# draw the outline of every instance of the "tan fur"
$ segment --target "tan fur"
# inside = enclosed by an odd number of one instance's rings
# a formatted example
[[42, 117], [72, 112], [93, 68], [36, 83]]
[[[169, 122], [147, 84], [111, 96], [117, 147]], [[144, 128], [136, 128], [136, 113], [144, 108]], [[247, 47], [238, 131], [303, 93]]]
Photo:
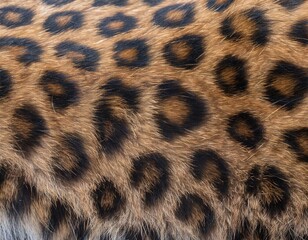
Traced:
[[[30, 38], [38, 43], [43, 51], [39, 61], [26, 66], [18, 61], [18, 57], [24, 53], [24, 47], [0, 47], [0, 68], [8, 71], [12, 79], [12, 88], [8, 96], [0, 100], [0, 165], [9, 168], [8, 176], [0, 189], [0, 239], [8, 240], [20, 238], [43, 239], [43, 226], [47, 228], [52, 203], [58, 200], [70, 208], [67, 220], [62, 222], [51, 239], [75, 239], [72, 226], [81, 219], [88, 221], [89, 234], [86, 239], [97, 240], [104, 234], [110, 235], [111, 239], [125, 239], [125, 231], [130, 228], [140, 232], [144, 239], [148, 238], [145, 225], [156, 231], [160, 239], [207, 239], [225, 240], [237, 231], [246, 218], [254, 230], [259, 223], [266, 227], [272, 239], [285, 239], [286, 232], [291, 229], [299, 236], [308, 236], [308, 175], [307, 162], [297, 160], [297, 156], [282, 139], [286, 130], [308, 127], [308, 103], [307, 92], [301, 103], [289, 111], [266, 100], [264, 89], [269, 71], [275, 66], [275, 62], [281, 60], [288, 61], [303, 69], [308, 74], [308, 47], [295, 41], [288, 37], [292, 24], [308, 17], [308, 0], [290, 12], [273, 0], [236, 0], [224, 11], [216, 12], [206, 7], [206, 1], [190, 0], [166, 0], [155, 6], [151, 7], [140, 0], [129, 0], [125, 7], [111, 5], [92, 7], [93, 0], [77, 0], [57, 8], [37, 0], [5, 0], [0, 2], [0, 8], [11, 5], [32, 9], [34, 13], [31, 25], [10, 28], [0, 25], [0, 37]], [[157, 86], [167, 80], [175, 80], [188, 92], [196, 95], [205, 101], [208, 113], [202, 124], [169, 141], [162, 137], [154, 116], [163, 113], [171, 123], [182, 125], [190, 113], [189, 106], [178, 97], [159, 100]], [[290, 187], [290, 200], [284, 213], [272, 218], [260, 206], [268, 200], [281, 198], [281, 190], [267, 179], [260, 184], [260, 196], [250, 196], [244, 191], [249, 172], [256, 164], [263, 170], [268, 165], [277, 166], [284, 174]], [[168, 189], [153, 206], [145, 207], [143, 200], [144, 193], [160, 179], [156, 167], [148, 164], [144, 170], [143, 181], [139, 187], [134, 187], [131, 180], [134, 160], [144, 154], [159, 152], [169, 161], [170, 177]], [[128, 123], [129, 136], [115, 153], [109, 155], [100, 147], [93, 116], [100, 102], [108, 103], [114, 116]], [[170, 65], [164, 56], [163, 49], [167, 43], [186, 34], [195, 34], [203, 37], [204, 53], [196, 67], [192, 69], [178, 68]], [[248, 86], [246, 91], [232, 96], [226, 94], [218, 87], [215, 75], [216, 66], [225, 55], [233, 55], [245, 60], [247, 73]], [[79, 100], [63, 110], [55, 108], [54, 104], [46, 94], [39, 82], [45, 70], [63, 72], [79, 89]], [[75, 133], [82, 137], [85, 152], [89, 159], [89, 168], [79, 180], [65, 183], [55, 177], [52, 167], [55, 153], [61, 157], [59, 164], [66, 169], [74, 168], [74, 152], [70, 152], [63, 144], [63, 136], [67, 133]], [[249, 149], [232, 139], [227, 131], [229, 118], [241, 111], [249, 111], [260, 120], [264, 129], [264, 140], [254, 149]], [[15, 110], [25, 104], [32, 104], [45, 120], [48, 130], [28, 157], [14, 147], [14, 134], [19, 133], [26, 137], [31, 130], [31, 123], [14, 117]], [[219, 169], [211, 161], [203, 171], [204, 179], [198, 182], [191, 173], [191, 160], [194, 152], [201, 149], [212, 149], [224, 159], [230, 169], [228, 195], [221, 199], [213, 184], [219, 181]], [[130, 68], [117, 65], [113, 56], [115, 43], [122, 40], [138, 39], [146, 39], [148, 47], [149, 65], [139, 68]], [[125, 201], [125, 205], [112, 217], [100, 218], [94, 205], [92, 194], [103, 178], [112, 182]], [[183, 28], [164, 28], [153, 24], [152, 19], [156, 10], [178, 3], [194, 3], [194, 21]], [[205, 215], [199, 205], [195, 205], [188, 221], [181, 221], [175, 215], [181, 196], [189, 193], [197, 195], [214, 210], [215, 224], [212, 230], [205, 236], [199, 233], [198, 225]], [[8, 215], [9, 203], [17, 193], [16, 183], [20, 177], [37, 188], [38, 196], [30, 207], [30, 212], [13, 221]], [[55, 47], [63, 41], [74, 41], [96, 50], [100, 56], [96, 72], [75, 68], [72, 60], [84, 59], [84, 55], [73, 52], [57, 58]], [[54, 34], [46, 32], [42, 25], [50, 15], [62, 11], [79, 11], [85, 16], [81, 28]], [[137, 27], [127, 32], [108, 38], [99, 34], [98, 25], [101, 19], [120, 13], [137, 18]], [[249, 39], [257, 26], [242, 14], [254, 7], [262, 9], [269, 22], [270, 31], [269, 40], [264, 46], [257, 46]], [[122, 97], [110, 95], [100, 88], [111, 78], [120, 78], [124, 86], [139, 89], [139, 105], [137, 111], [132, 110]], [[238, 41], [227, 40], [220, 32], [221, 21], [227, 17], [235, 17], [232, 26], [245, 36]], [[285, 76], [276, 80], [271, 84], [286, 95], [293, 95], [294, 83]], [[178, 58], [185, 59], [192, 48], [176, 42], [172, 48]], [[130, 49], [120, 53], [120, 57], [131, 63], [137, 58], [136, 50]], [[230, 68], [223, 71], [223, 77], [228, 84], [236, 82], [234, 70]], [[116, 196], [112, 193], [103, 197], [99, 203], [106, 208], [111, 206]], [[253, 134], [243, 122], [236, 126], [237, 131], [248, 138]], [[106, 140], [114, 133], [113, 122], [107, 121], [105, 126]], [[51, 83], [48, 88], [55, 95], [62, 95], [64, 88]], [[301, 136], [298, 142], [306, 155], [308, 150], [307, 137]], [[169, 20], [181, 19], [184, 13], [173, 11], [168, 16]], [[109, 28], [117, 29], [122, 27], [122, 22], [114, 22]], [[17, 14], [9, 14], [8, 19], [18, 21]], [[64, 17], [59, 21], [63, 26], [70, 20]], [[252, 234], [244, 239], [254, 239]]]

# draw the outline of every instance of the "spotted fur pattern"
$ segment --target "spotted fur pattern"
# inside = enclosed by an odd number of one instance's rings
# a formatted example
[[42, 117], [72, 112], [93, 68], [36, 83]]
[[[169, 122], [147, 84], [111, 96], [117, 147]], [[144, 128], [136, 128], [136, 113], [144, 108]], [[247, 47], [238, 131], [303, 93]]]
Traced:
[[25, 239], [144, 240], [200, 239], [237, 240], [301, 240], [308, 239], [308, 52], [308, 0], [72, 0], [1, 0], [0, 6], [0, 238], [4, 240]]

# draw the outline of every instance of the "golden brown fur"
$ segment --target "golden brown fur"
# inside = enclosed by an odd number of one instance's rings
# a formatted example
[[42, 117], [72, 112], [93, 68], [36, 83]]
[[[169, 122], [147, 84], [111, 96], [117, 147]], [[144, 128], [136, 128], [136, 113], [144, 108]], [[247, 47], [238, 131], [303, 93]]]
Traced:
[[[308, 45], [290, 34], [293, 24], [308, 19], [308, 1], [304, 0], [294, 8], [289, 8], [280, 3], [293, 1], [259, 0], [235, 0], [225, 9], [218, 11], [206, 5], [207, 1], [189, 0], [165, 0], [153, 7], [140, 0], [128, 0], [125, 6], [108, 5], [93, 6], [94, 0], [77, 0], [56, 7], [40, 0], [1, 0], [0, 7], [14, 6], [32, 10], [33, 15], [31, 23], [16, 27], [0, 24], [0, 68], [10, 75], [12, 88], [0, 100], [0, 239], [18, 239], [226, 239], [308, 239], [308, 171], [307, 154], [308, 100], [307, 96], [308, 68]], [[173, 66], [164, 53], [165, 45], [185, 35], [194, 35], [194, 41], [200, 37], [203, 49], [192, 64]], [[145, 40], [149, 59], [144, 66], [118, 66], [115, 54], [116, 42], [134, 39]], [[176, 4], [193, 6], [193, 15], [190, 22], [174, 28], [153, 24], [153, 17], [159, 9]], [[75, 10], [84, 16], [80, 27], [55, 33], [46, 30], [45, 21], [52, 13]], [[84, 59], [84, 54], [73, 52], [63, 56], [57, 55], [56, 47], [64, 41], [72, 41], [95, 50], [99, 56], [95, 69], [80, 68], [73, 62]], [[221, 74], [230, 88], [225, 91], [217, 82], [217, 66], [228, 55], [242, 60], [248, 85], [239, 91], [229, 92], [236, 81], [237, 68], [225, 68]], [[100, 20], [121, 13], [136, 19], [136, 26], [126, 32], [107, 37], [99, 33]], [[38, 60], [27, 64], [17, 58], [27, 50], [10, 43], [1, 47], [2, 37], [30, 39], [39, 45], [42, 51]], [[48, 70], [65, 75], [70, 90], [75, 88], [74, 98], [64, 107], [58, 106], [54, 99], [66, 91], [61, 84], [51, 83], [44, 88], [43, 78]], [[254, 144], [248, 146], [235, 139], [228, 129], [232, 118], [241, 112], [250, 113], [234, 124], [233, 130], [245, 137], [263, 136]], [[301, 76], [298, 89], [291, 73], [274, 74], [272, 83], [268, 79], [280, 60], [296, 66], [293, 70]], [[294, 96], [295, 106], [271, 102], [265, 90], [268, 86], [278, 89], [285, 96]], [[182, 128], [172, 138], [163, 134], [158, 121], [160, 115]], [[184, 61], [198, 43], [191, 45], [175, 42], [170, 51]], [[233, 27], [241, 37], [235, 40], [221, 33], [222, 22], [229, 17]], [[267, 40], [254, 42], [254, 34], [259, 22], [268, 26]], [[135, 48], [120, 53], [119, 57], [131, 63], [138, 58]], [[197, 109], [202, 119], [197, 121], [185, 99], [202, 102]], [[250, 9], [258, 9], [265, 20], [246, 17]], [[186, 14], [175, 10], [167, 15], [176, 22]], [[160, 97], [169, 87], [180, 90], [172, 97]], [[105, 210], [117, 206], [111, 213], [100, 214], [98, 204]], [[70, 20], [63, 16], [57, 23], [66, 25]], [[5, 17], [14, 22], [19, 18], [11, 13]], [[99, 125], [104, 127], [104, 139], [100, 139]], [[122, 27], [124, 23], [114, 22], [110, 28]], [[154, 192], [154, 200], [147, 200], [146, 194]], [[248, 125], [255, 121], [261, 124], [255, 129]], [[183, 127], [186, 120], [192, 122], [193, 126]], [[117, 129], [121, 137], [112, 139]], [[78, 160], [83, 161], [82, 167], [78, 169]], [[294, 150], [294, 140], [300, 147]], [[209, 162], [201, 163], [209, 155]], [[38, 135], [31, 138], [31, 131]]]

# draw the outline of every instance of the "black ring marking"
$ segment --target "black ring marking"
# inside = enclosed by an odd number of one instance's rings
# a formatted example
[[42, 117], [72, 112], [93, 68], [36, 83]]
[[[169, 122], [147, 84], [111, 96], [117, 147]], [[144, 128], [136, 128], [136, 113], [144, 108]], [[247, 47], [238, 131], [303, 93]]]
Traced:
[[78, 134], [65, 134], [62, 138], [60, 144], [57, 148], [55, 152], [59, 152], [53, 156], [52, 161], [53, 159], [53, 169], [56, 177], [60, 179], [61, 181], [70, 183], [74, 181], [78, 180], [84, 176], [85, 172], [89, 169], [90, 165], [90, 161], [88, 156], [85, 150], [84, 144], [81, 138]]
[[[53, 107], [56, 109], [64, 109], [77, 102], [79, 98], [79, 91], [74, 82], [69, 80], [67, 76], [64, 74], [60, 72], [52, 71], [46, 71], [43, 75], [40, 80], [40, 84], [42, 85], [43, 89], [47, 94], [51, 102]], [[55, 88], [57, 89], [53, 89], [53, 87]]]
[[253, 196], [257, 197], [260, 201], [261, 205], [271, 218], [282, 213], [285, 211], [290, 201], [290, 187], [287, 179], [284, 173], [280, 171], [277, 167], [273, 166], [266, 166], [262, 173], [260, 167], [256, 165], [251, 170], [248, 175], [245, 185], [246, 185], [246, 193]]
[[[284, 141], [288, 144], [290, 149], [297, 155], [297, 159], [300, 161], [302, 161], [308, 163], [308, 147], [307, 143], [308, 139], [308, 128], [298, 128], [300, 129], [295, 129], [286, 131], [284, 134]], [[302, 139], [303, 143], [301, 144], [300, 142]]]
[[16, 109], [12, 119], [11, 128], [14, 135], [14, 146], [17, 151], [21, 151], [21, 155], [28, 157], [35, 147], [39, 146], [41, 142], [42, 138], [48, 131], [45, 120], [44, 119], [37, 110], [36, 108], [29, 104], [23, 106]]
[[160, 103], [173, 97], [177, 97], [184, 103], [189, 107], [189, 113], [184, 122], [181, 124], [174, 123], [167, 118], [161, 111], [156, 117], [156, 121], [160, 129], [162, 136], [168, 140], [171, 140], [180, 135], [184, 135], [188, 130], [192, 130], [200, 126], [206, 119], [208, 112], [207, 105], [205, 101], [197, 96], [194, 92], [186, 91], [183, 87], [179, 85], [178, 81], [174, 80], [168, 80], [161, 83], [158, 87], [158, 96]]
[[[54, 34], [60, 33], [69, 30], [73, 30], [77, 29], [81, 27], [83, 22], [83, 17], [82, 13], [75, 11], [66, 11], [62, 12], [58, 12], [51, 15], [46, 20], [43, 25], [47, 32]], [[69, 17], [70, 19], [69, 21], [62, 25], [57, 21], [64, 17]]]
[[43, 52], [40, 46], [34, 41], [30, 39], [26, 38], [5, 37], [1, 37], [0, 40], [0, 49], [2, 48], [15, 47], [22, 47], [26, 50], [24, 54], [20, 55], [17, 59], [19, 62], [23, 63], [27, 66], [35, 62], [41, 61], [40, 60], [40, 56]]
[[[9, 6], [1, 8], [0, 9], [0, 25], [3, 25], [9, 28], [14, 28], [31, 24], [32, 23], [32, 19], [34, 15], [32, 11], [30, 9], [22, 8], [14, 6]], [[18, 14], [18, 18], [16, 21], [12, 20], [11, 21], [8, 17], [9, 14]]]
[[71, 59], [75, 67], [88, 71], [94, 71], [97, 69], [98, 63], [100, 59], [100, 55], [99, 55], [98, 51], [84, 45], [79, 44], [75, 42], [69, 41], [65, 41], [56, 46], [57, 56], [58, 57], [62, 57], [70, 53], [74, 53], [83, 55], [83, 57], [82, 58], [76, 57], [72, 57]]
[[269, 22], [266, 18], [264, 12], [261, 10], [256, 8], [252, 8], [252, 9], [246, 11], [242, 13], [240, 13], [240, 16], [243, 16], [248, 19], [245, 21], [250, 21], [255, 25], [255, 29], [248, 29], [252, 32], [251, 36], [246, 36], [242, 33], [240, 28], [238, 29], [237, 29], [239, 26], [234, 25], [233, 22], [236, 17], [237, 16], [232, 16], [225, 18], [222, 22], [220, 29], [221, 34], [227, 39], [229, 40], [236, 41], [240, 40], [246, 37], [248, 37], [254, 44], [264, 46], [269, 40], [270, 29], [269, 28]]
[[[154, 205], [157, 201], [161, 199], [169, 187], [170, 183], [169, 182], [170, 177], [169, 170], [169, 164], [168, 160], [162, 154], [158, 153], [152, 153], [148, 154], [142, 155], [137, 158], [133, 160], [133, 166], [132, 171], [130, 177], [132, 185], [136, 188], [140, 188], [149, 181], [149, 186], [145, 186], [144, 192], [144, 196], [143, 198], [145, 206], [150, 207]], [[150, 177], [146, 175], [154, 175]]]
[[[197, 150], [193, 155], [191, 165], [191, 170], [192, 174], [196, 180], [200, 181], [208, 178], [211, 174], [215, 175], [209, 180], [212, 180], [211, 185], [213, 185], [222, 197], [226, 196], [228, 194], [229, 184], [229, 177], [230, 173], [228, 165], [226, 161], [213, 150]], [[216, 169], [215, 173], [207, 172], [206, 171], [209, 166], [211, 170], [212, 169], [211, 165], [214, 165]], [[216, 170], [220, 171], [217, 176]]]
[[[235, 140], [244, 146], [248, 148], [253, 149], [257, 147], [264, 139], [264, 131], [263, 127], [258, 119], [250, 113], [243, 111], [245, 112], [240, 112], [235, 115], [231, 116], [228, 121], [228, 126], [227, 130], [230, 136]], [[245, 132], [247, 129], [247, 133], [241, 132], [240, 125], [245, 128]]]
[[206, 235], [214, 228], [215, 224], [215, 215], [213, 210], [209, 205], [204, 202], [202, 198], [195, 194], [186, 194], [188, 195], [183, 195], [180, 199], [180, 201], [175, 211], [175, 215], [180, 221], [185, 222], [189, 225], [189, 221], [195, 216], [193, 216], [194, 210], [199, 212], [197, 213], [202, 214], [204, 214], [203, 219], [198, 221], [198, 223], [197, 227], [200, 232], [202, 235]]
[[[203, 58], [205, 49], [204, 48], [204, 41], [202, 37], [197, 35], [192, 35], [188, 34], [181, 37], [173, 39], [173, 40], [166, 44], [163, 50], [163, 54], [166, 60], [170, 65], [175, 67], [187, 69], [188, 70], [193, 69], [198, 66], [200, 62]], [[188, 52], [184, 56], [180, 56], [177, 51], [184, 49]]]
[[[167, 27], [171, 28], [182, 27], [187, 25], [193, 22], [194, 18], [194, 4], [188, 4], [190, 3], [186, 4], [178, 4], [172, 5], [162, 8], [155, 12], [154, 16], [153, 21], [156, 25], [163, 27]], [[183, 15], [181, 19], [171, 20], [173, 19], [168, 19], [168, 14], [175, 11], [181, 13]]]
[[[117, 64], [117, 66], [122, 67], [136, 68], [139, 67], [146, 67], [149, 63], [150, 58], [148, 53], [149, 49], [148, 45], [147, 45], [145, 40], [141, 39], [135, 39], [133, 40], [123, 40], [116, 43], [114, 49], [114, 58]], [[126, 59], [120, 54], [122, 53], [129, 50], [134, 51], [134, 55], [132, 59]]]
[[[109, 17], [107, 17], [101, 20], [98, 26], [99, 30], [99, 34], [100, 34], [106, 37], [111, 37], [121, 33], [124, 33], [129, 31], [136, 27], [136, 25], [137, 21], [135, 17], [125, 15], [122, 13], [118, 13], [113, 16]], [[119, 22], [123, 23], [121, 27], [116, 29], [112, 29], [110, 26], [110, 24], [114, 23], [118, 23]]]
[[[265, 88], [265, 95], [268, 100], [273, 104], [282, 107], [287, 110], [291, 110], [300, 104], [304, 99], [308, 89], [308, 76], [304, 68], [299, 67], [291, 63], [283, 61], [278, 61], [272, 70], [270, 71], [266, 81]], [[287, 93], [275, 87], [275, 81], [279, 83], [284, 86], [284, 88]], [[288, 82], [284, 83], [285, 77], [289, 80]], [[290, 79], [293, 82], [290, 84]]]
[[[108, 99], [114, 97], [112, 96], [117, 96], [124, 100], [124, 103], [128, 105], [128, 108], [134, 112], [138, 112], [139, 96], [139, 90], [134, 88], [125, 86], [120, 79], [115, 78], [111, 78], [105, 85], [100, 88], [104, 91], [104, 94], [98, 105], [96, 109], [94, 121], [95, 121], [97, 134], [100, 145], [102, 149], [105, 153], [110, 154], [114, 153], [120, 149], [125, 139], [127, 139], [128, 135], [130, 131], [127, 120], [118, 116], [113, 113], [112, 104]], [[124, 106], [123, 110], [128, 111]], [[107, 131], [111, 131], [111, 133]]]
[[308, 44], [308, 20], [306, 19], [305, 19], [297, 22], [293, 25], [289, 34], [289, 35], [293, 40], [298, 42], [302, 44], [303, 46], [307, 46]]
[[[248, 87], [247, 73], [246, 68], [246, 64], [244, 60], [232, 55], [227, 55], [219, 62], [215, 69], [216, 81], [219, 87], [225, 94], [229, 95], [233, 95], [241, 93], [246, 91]], [[229, 73], [227, 72], [225, 71], [229, 71]]]
[[103, 179], [96, 189], [94, 191], [92, 194], [95, 206], [100, 218], [105, 219], [109, 219], [116, 216], [124, 206], [126, 201], [114, 184], [114, 183], [108, 180], [104, 179]]

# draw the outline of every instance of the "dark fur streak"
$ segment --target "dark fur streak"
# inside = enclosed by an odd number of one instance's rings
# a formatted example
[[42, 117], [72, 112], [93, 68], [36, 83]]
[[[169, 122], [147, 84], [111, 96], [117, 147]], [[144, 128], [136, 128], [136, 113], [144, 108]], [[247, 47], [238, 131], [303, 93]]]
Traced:
[[12, 79], [10, 74], [7, 70], [1, 69], [0, 70], [0, 100], [7, 96], [8, 95], [12, 88]]
[[17, 180], [17, 184], [16, 186], [17, 190], [16, 195], [14, 199], [10, 204], [9, 210], [9, 214], [14, 218], [19, 219], [25, 214], [27, 214], [30, 212], [30, 208], [32, 203], [38, 196], [38, 194], [35, 186], [31, 185], [27, 182], [25, 180], [22, 176]]

